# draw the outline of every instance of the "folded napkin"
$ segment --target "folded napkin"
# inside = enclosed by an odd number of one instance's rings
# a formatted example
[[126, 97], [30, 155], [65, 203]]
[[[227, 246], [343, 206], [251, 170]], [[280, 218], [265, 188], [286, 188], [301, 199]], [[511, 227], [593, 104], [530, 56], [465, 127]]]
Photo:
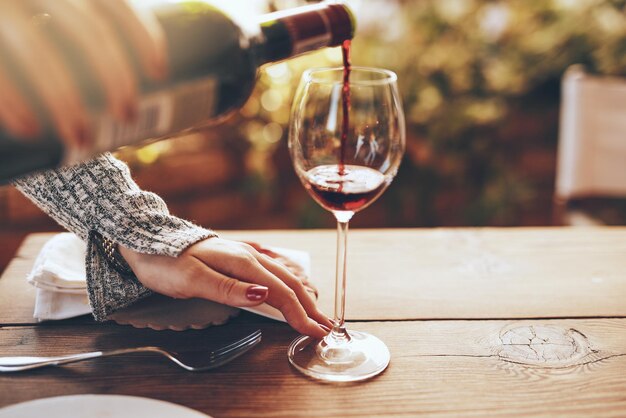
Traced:
[[59, 320], [66, 319], [91, 313], [91, 309], [89, 303], [86, 288], [81, 294], [69, 293], [38, 288], [36, 291], [36, 299], [33, 317], [39, 321], [50, 320]]
[[55, 236], [43, 246], [27, 279], [29, 283], [42, 290], [83, 295], [87, 288], [85, 279], [86, 275], [85, 264], [86, 244], [75, 235], [70, 233], [62, 233]]
[[[37, 288], [34, 316], [38, 321], [66, 319], [91, 313], [87, 292], [85, 262], [86, 244], [73, 233], [60, 233], [51, 238], [43, 247], [37, 257], [32, 270], [26, 280]], [[158, 295], [146, 299], [133, 306], [116, 312], [111, 319], [119, 323], [128, 324], [138, 327], [149, 327], [155, 329], [171, 329], [180, 330], [190, 328], [203, 328], [209, 325], [221, 324], [238, 313], [239, 309], [200, 299], [178, 300]], [[309, 277], [310, 261], [307, 252], [281, 248], [262, 248], [257, 245], [257, 249], [270, 255], [283, 257], [289, 261], [289, 268], [297, 270], [300, 276]], [[243, 309], [274, 319], [284, 321], [282, 313], [265, 303], [256, 307]]]

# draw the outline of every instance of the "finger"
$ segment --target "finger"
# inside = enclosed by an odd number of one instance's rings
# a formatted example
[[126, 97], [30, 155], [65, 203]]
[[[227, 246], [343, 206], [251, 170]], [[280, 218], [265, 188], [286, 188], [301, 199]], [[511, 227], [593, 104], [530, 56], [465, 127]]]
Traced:
[[9, 133], [15, 136], [23, 138], [31, 138], [39, 134], [40, 130], [35, 114], [22, 95], [10, 80], [4, 69], [0, 65], [0, 122]]
[[195, 257], [190, 257], [190, 260], [197, 264], [197, 272], [189, 277], [184, 285], [189, 291], [185, 293], [192, 297], [198, 297], [237, 307], [250, 307], [258, 305], [265, 302], [269, 294], [269, 288], [241, 281], [223, 274], [214, 270]]
[[323, 313], [319, 310], [313, 297], [307, 290], [301, 280], [300, 280], [284, 266], [271, 258], [261, 254], [260, 253], [258, 259], [262, 266], [264, 267], [285, 283], [295, 293], [306, 312], [308, 316], [315, 320], [319, 323], [328, 327], [332, 327], [333, 325], [332, 321]]
[[[298, 263], [294, 261], [288, 257], [282, 255], [268, 248], [264, 247], [257, 243], [253, 242], [245, 241], [241, 241], [244, 243], [249, 245], [261, 254], [266, 255], [288, 268], [288, 269], [306, 285], [308, 284], [307, 276], [306, 276], [304, 268]], [[313, 291], [317, 296], [317, 290], [312, 287]]]
[[[53, 46], [34, 26], [29, 24], [27, 15], [18, 2], [0, 2], [0, 13], [3, 17], [3, 23], [0, 27], [0, 38], [9, 59], [13, 60], [19, 67], [49, 113], [59, 134], [66, 145], [71, 146], [79, 146], [88, 141], [89, 123], [83, 104], [77, 89], [71, 79], [68, 71], [61, 60]], [[13, 36], [17, 32], [21, 36]]]
[[[317, 287], [312, 284], [307, 279], [303, 279], [302, 282], [307, 292], [311, 294], [313, 298], [313, 299], [317, 301], [319, 297], [319, 292]], [[296, 277], [300, 278], [299, 276]]]
[[323, 337], [328, 333], [315, 321], [309, 317], [296, 293], [289, 288], [279, 279], [264, 268], [258, 262], [246, 269], [242, 267], [239, 272], [238, 279], [246, 281], [256, 283], [266, 286], [270, 289], [270, 293], [267, 299], [267, 303], [280, 311], [283, 315], [286, 321], [296, 330], [301, 333], [319, 338]]
[[291, 292], [286, 292], [282, 297], [271, 297], [271, 293], [266, 302], [280, 311], [289, 325], [301, 334], [303, 334], [318, 338], [322, 338], [328, 334], [328, 330], [323, 328], [323, 325], [308, 317], [295, 293]]
[[[271, 256], [265, 254], [259, 253], [257, 249], [244, 243], [244, 248], [251, 252], [264, 268], [280, 280], [295, 293], [300, 305], [303, 307], [308, 317], [313, 319], [317, 322], [327, 327], [332, 327], [333, 323], [327, 316], [318, 309], [314, 298], [300, 279], [287, 267], [275, 259]], [[271, 252], [277, 256], [278, 254]]]
[[313, 297], [316, 301], [318, 298], [318, 289], [314, 285], [310, 283], [308, 276], [303, 266], [284, 256], [277, 254], [276, 253], [276, 257], [269, 255], [264, 252], [260, 252], [261, 256], [266, 257], [278, 264], [284, 267], [304, 285], [306, 291], [312, 294]]
[[241, 241], [244, 243], [250, 246], [260, 253], [265, 254], [273, 258], [276, 258], [280, 256], [279, 254], [265, 247], [264, 247], [258, 243], [249, 241]]
[[258, 284], [269, 288], [269, 294], [266, 300], [268, 304], [280, 310], [288, 323], [295, 329], [301, 333], [320, 338], [328, 334], [320, 325], [308, 316], [295, 292], [288, 287], [279, 279], [263, 267], [254, 256], [243, 248], [224, 247], [220, 256], [212, 256], [216, 253], [199, 251], [195, 256], [204, 263], [223, 274], [246, 282]]
[[146, 7], [141, 8], [139, 4], [130, 4], [124, 0], [95, 1], [104, 12], [109, 14], [120, 26], [124, 34], [124, 38], [130, 41], [133, 47], [133, 51], [138, 57], [143, 70], [149, 77], [155, 80], [163, 80], [167, 74], [167, 43], [162, 27], [150, 9]]
[[132, 68], [128, 54], [125, 50], [118, 35], [111, 24], [100, 12], [99, 8], [94, 6], [100, 1], [67, 0], [68, 4], [73, 5], [75, 14], [71, 13], [72, 7], [68, 8], [66, 16], [74, 25], [68, 23], [64, 27], [75, 36], [79, 37], [87, 31], [91, 31], [91, 37], [82, 36], [79, 44], [103, 86], [106, 94], [110, 112], [121, 121], [130, 121], [135, 119], [138, 107], [137, 80]]
[[2, 67], [0, 66], [0, 104], [0, 119], [7, 130], [17, 136], [28, 138], [35, 136], [39, 133], [39, 124], [34, 113], [22, 95], [11, 81]]
[[36, 0], [40, 7], [45, 8], [52, 17], [52, 21], [57, 22], [57, 27], [67, 38], [72, 40], [81, 52], [94, 75], [100, 83], [108, 104], [109, 112], [120, 121], [129, 121], [135, 116], [137, 105], [137, 83], [131, 67], [116, 34], [112, 29], [110, 25], [97, 11], [91, 2], [80, 0], [68, 0], [59, 2], [43, 0]]

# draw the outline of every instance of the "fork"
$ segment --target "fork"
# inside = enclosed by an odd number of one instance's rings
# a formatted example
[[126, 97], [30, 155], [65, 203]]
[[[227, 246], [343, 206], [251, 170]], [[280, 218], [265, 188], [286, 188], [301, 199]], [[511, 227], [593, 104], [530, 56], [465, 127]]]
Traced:
[[225, 364], [240, 356], [258, 344], [261, 340], [261, 331], [257, 330], [245, 337], [225, 346], [212, 351], [202, 350], [193, 350], [181, 352], [177, 352], [154, 346], [148, 346], [128, 348], [105, 351], [98, 351], [55, 357], [0, 357], [0, 372], [16, 372], [51, 366], [58, 366], [90, 359], [133, 353], [148, 352], [161, 354], [182, 368], [191, 372], [212, 370]]

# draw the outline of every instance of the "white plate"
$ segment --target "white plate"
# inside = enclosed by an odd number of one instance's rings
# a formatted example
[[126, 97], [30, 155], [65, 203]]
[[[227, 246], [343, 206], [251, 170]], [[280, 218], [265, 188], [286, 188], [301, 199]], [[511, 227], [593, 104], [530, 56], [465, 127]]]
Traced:
[[0, 409], [0, 418], [135, 418], [210, 418], [210, 416], [183, 406], [159, 400], [139, 397], [118, 395], [72, 395], [47, 398], [30, 401], [10, 406]]

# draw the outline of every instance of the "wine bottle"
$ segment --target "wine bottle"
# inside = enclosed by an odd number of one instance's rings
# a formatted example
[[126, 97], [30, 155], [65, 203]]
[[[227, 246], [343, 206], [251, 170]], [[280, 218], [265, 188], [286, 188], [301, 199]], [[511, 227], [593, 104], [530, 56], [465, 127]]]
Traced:
[[[155, 82], [140, 77], [140, 97], [137, 118], [131, 122], [121, 122], [106, 113], [104, 96], [81, 60], [53, 28], [49, 29], [49, 35], [62, 54], [88, 108], [92, 123], [92, 144], [80, 149], [66, 147], [51, 126], [39, 137], [28, 141], [11, 136], [0, 127], [0, 183], [34, 171], [82, 161], [101, 152], [150, 139], [166, 138], [193, 128], [218, 121], [226, 114], [241, 107], [252, 92], [258, 68], [264, 64], [280, 61], [318, 48], [340, 45], [354, 34], [355, 24], [353, 15], [343, 3], [328, 2], [262, 15], [251, 29], [240, 24], [216, 7], [204, 2], [183, 1], [155, 6], [154, 12], [162, 26], [168, 43], [169, 75], [167, 81]], [[29, 91], [28, 86], [22, 85], [22, 91]], [[47, 117], [40, 112], [41, 120]], [[31, 98], [37, 109], [36, 100]]]

